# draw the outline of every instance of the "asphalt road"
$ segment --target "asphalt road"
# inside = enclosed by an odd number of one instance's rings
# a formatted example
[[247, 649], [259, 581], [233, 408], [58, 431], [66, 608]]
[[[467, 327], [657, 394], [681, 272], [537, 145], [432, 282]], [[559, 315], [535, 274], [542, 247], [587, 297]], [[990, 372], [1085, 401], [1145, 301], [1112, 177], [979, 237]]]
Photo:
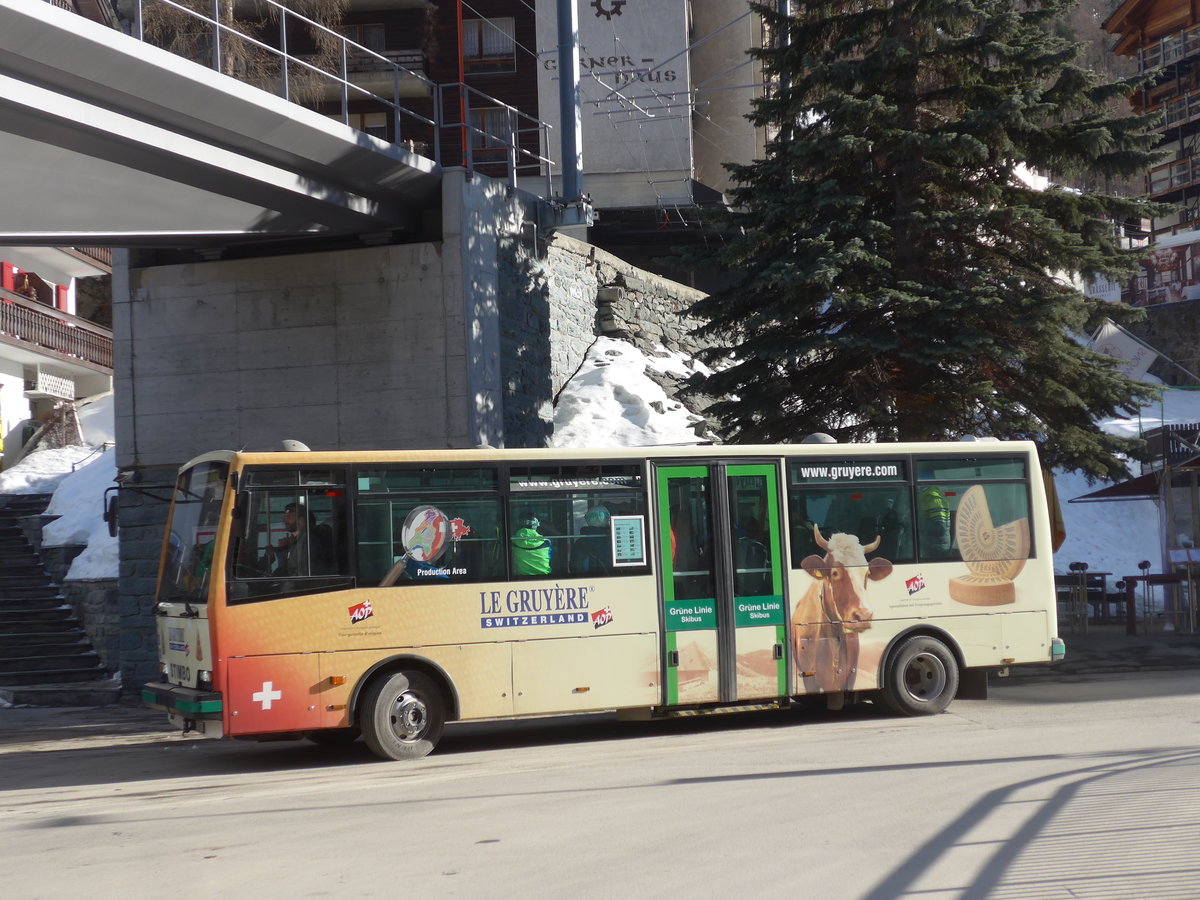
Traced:
[[303, 743], [248, 744], [185, 739], [148, 727], [142, 713], [128, 710], [126, 727], [97, 729], [65, 710], [39, 727], [0, 732], [0, 882], [5, 898], [204, 897], [242, 893], [252, 897], [606, 897], [1005, 898], [1197, 898], [1200, 887], [1200, 671], [1091, 676], [1002, 684], [988, 701], [956, 701], [947, 714], [927, 719], [898, 719], [867, 706], [839, 713], [752, 714], [637, 725], [596, 716], [450, 729], [437, 753], [414, 764], [376, 762], [361, 745], [336, 753]]

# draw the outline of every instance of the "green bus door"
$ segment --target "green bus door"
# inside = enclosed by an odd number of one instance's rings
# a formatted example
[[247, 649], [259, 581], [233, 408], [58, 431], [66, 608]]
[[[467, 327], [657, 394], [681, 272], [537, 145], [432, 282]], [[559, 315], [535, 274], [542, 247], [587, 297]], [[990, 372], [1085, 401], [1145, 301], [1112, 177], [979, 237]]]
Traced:
[[680, 705], [781, 697], [788, 694], [787, 642], [777, 466], [768, 464], [737, 465], [719, 464], [659, 467], [656, 472], [661, 590], [664, 603], [664, 644], [665, 704]]

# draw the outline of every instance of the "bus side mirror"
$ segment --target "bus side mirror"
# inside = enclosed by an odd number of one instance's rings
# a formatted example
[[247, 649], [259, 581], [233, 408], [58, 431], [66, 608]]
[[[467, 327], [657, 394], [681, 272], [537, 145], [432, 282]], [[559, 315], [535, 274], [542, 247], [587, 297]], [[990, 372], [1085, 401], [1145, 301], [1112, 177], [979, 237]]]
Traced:
[[105, 489], [103, 520], [107, 523], [108, 532], [111, 537], [117, 537], [118, 528], [119, 486], [112, 486]]

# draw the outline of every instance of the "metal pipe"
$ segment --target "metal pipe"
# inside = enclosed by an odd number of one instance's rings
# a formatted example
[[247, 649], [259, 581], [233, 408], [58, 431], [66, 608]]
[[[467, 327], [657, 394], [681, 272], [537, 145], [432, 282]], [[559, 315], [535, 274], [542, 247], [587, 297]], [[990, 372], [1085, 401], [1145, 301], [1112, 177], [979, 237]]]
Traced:
[[583, 165], [581, 129], [581, 114], [579, 98], [581, 69], [578, 52], [578, 15], [575, 0], [557, 0], [558, 28], [558, 59], [562, 165], [562, 197], [567, 200], [581, 199], [583, 195], [582, 174]]

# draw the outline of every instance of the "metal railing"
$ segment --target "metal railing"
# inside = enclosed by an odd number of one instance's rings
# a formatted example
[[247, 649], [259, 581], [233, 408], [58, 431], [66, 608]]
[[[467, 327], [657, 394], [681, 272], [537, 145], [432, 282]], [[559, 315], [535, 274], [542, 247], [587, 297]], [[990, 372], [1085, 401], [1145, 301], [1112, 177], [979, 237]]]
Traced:
[[1166, 193], [1189, 185], [1200, 179], [1200, 157], [1193, 156], [1168, 163], [1151, 169], [1149, 175], [1149, 194], [1156, 195]]
[[1163, 466], [1180, 463], [1200, 455], [1200, 423], [1175, 423], [1145, 430], [1143, 435], [1150, 458], [1148, 465], [1152, 469], [1157, 469]]
[[17, 342], [35, 345], [62, 356], [74, 359], [111, 372], [113, 361], [113, 343], [110, 331], [78, 317], [48, 308], [8, 291], [0, 290], [0, 337], [11, 343]]
[[1188, 122], [1200, 115], [1200, 94], [1194, 92], [1172, 99], [1163, 106], [1164, 115], [1158, 130], [1162, 130]]
[[[365, 100], [383, 107], [390, 117], [393, 142], [429, 157], [439, 165], [463, 165], [472, 171], [475, 167], [471, 136], [486, 133], [471, 124], [471, 109], [503, 108], [511, 128], [505, 135], [486, 134], [505, 148], [503, 177], [514, 187], [518, 171], [544, 173], [547, 185], [551, 184], [550, 160], [542, 153], [550, 126], [465, 84], [437, 84], [421, 72], [400, 63], [413, 61], [412, 51], [387, 51], [380, 53], [353, 42], [337, 32], [272, 0], [253, 0], [252, 4], [238, 5], [239, 12], [247, 8], [266, 9], [277, 22], [279, 47], [273, 46], [219, 19], [222, 0], [211, 0], [211, 15], [205, 15], [174, 0], [135, 0], [133, 36], [145, 42], [145, 9], [158, 3], [203, 24], [208, 31], [208, 64], [216, 71], [265, 89], [258, 79], [240, 77], [227, 63], [222, 42], [233, 37], [278, 62], [278, 96], [295, 103], [288, 66], [294, 66], [316, 79], [328, 82], [336, 95], [342, 124], [350, 124], [350, 101]], [[329, 72], [312, 63], [313, 56], [297, 56], [288, 51], [288, 25], [303, 27], [336, 46], [337, 71]], [[401, 84], [417, 82], [430, 97], [431, 116], [400, 103]], [[372, 76], [391, 75], [392, 95], [387, 98], [352, 81], [352, 76], [369, 72]], [[460, 139], [444, 147], [443, 136], [453, 132]], [[533, 150], [529, 132], [538, 131], [537, 150]], [[481, 161], [484, 166], [498, 162], [494, 158]]]
[[1138, 51], [1138, 72], [1152, 71], [1193, 56], [1200, 55], [1200, 25], [1164, 37], [1155, 43]]

